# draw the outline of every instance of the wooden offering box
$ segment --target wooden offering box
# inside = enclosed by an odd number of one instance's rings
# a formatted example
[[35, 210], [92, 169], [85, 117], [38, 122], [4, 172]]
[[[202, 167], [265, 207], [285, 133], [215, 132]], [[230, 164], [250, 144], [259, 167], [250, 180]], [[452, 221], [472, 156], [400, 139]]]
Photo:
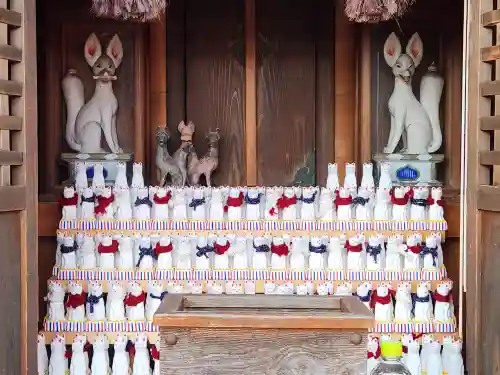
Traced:
[[373, 315], [356, 297], [255, 295], [166, 295], [155, 317], [155, 323], [160, 326], [160, 374], [165, 375], [253, 375], [257, 374], [346, 375], [365, 374], [366, 350], [366, 338], [369, 328], [373, 327]]

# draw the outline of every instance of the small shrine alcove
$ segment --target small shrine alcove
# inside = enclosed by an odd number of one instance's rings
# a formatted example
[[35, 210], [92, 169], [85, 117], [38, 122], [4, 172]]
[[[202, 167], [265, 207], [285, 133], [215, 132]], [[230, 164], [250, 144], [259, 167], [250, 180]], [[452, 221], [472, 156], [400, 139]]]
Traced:
[[[122, 21], [94, 17], [90, 0], [10, 0], [0, 5], [0, 83], [0, 233], [4, 234], [6, 260], [0, 270], [5, 281], [0, 287], [5, 302], [0, 304], [9, 317], [0, 323], [4, 337], [0, 342], [0, 369], [11, 374], [36, 372], [36, 328], [45, 329], [47, 280], [56, 280], [53, 276], [61, 209], [58, 200], [70, 174], [61, 154], [72, 152], [65, 135], [67, 111], [60, 82], [71, 68], [77, 71], [83, 83], [86, 103], [92, 97], [96, 83], [84, 55], [85, 41], [94, 32], [105, 51], [115, 34], [119, 36], [124, 54], [112, 87], [118, 103], [117, 128], [121, 149], [143, 165], [145, 185], [156, 185], [157, 128], [166, 127], [170, 133], [169, 148], [172, 153], [181, 144], [178, 123], [193, 121], [195, 128], [193, 143], [200, 156], [208, 150], [207, 133], [219, 129], [219, 164], [213, 176], [214, 186], [325, 186], [329, 162], [338, 164], [340, 180], [345, 176], [345, 163], [355, 163], [359, 178], [364, 164], [383, 151], [390, 133], [392, 118], [387, 104], [394, 88], [394, 75], [384, 58], [384, 44], [393, 31], [401, 42], [403, 52], [413, 34], [418, 32], [423, 44], [423, 57], [412, 79], [413, 92], [419, 100], [420, 81], [433, 63], [445, 83], [438, 112], [443, 142], [437, 153], [444, 157], [437, 167], [436, 178], [442, 188], [442, 204], [447, 225], [446, 240], [442, 246], [446, 278], [453, 281], [454, 322], [432, 332], [441, 343], [446, 336], [464, 340], [464, 359], [470, 374], [494, 374], [498, 367], [500, 332], [496, 319], [497, 304], [494, 291], [498, 284], [495, 228], [499, 209], [497, 137], [499, 112], [496, 107], [498, 62], [497, 27], [500, 22], [496, 1], [417, 0], [406, 13], [395, 19], [379, 23], [355, 23], [346, 18], [343, 0], [259, 0], [171, 0], [164, 16], [152, 22]], [[46, 336], [53, 338], [57, 329], [51, 330]], [[12, 347], [22, 348], [10, 355]]]

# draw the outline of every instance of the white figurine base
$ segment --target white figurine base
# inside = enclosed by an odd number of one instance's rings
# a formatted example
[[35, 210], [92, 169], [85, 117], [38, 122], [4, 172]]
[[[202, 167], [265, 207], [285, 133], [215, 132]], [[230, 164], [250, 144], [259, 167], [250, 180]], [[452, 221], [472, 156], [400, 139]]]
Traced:
[[76, 164], [83, 162], [87, 164], [87, 174], [89, 185], [92, 181], [94, 166], [97, 162], [103, 164], [104, 174], [106, 186], [113, 186], [115, 181], [118, 169], [117, 166], [118, 163], [129, 163], [133, 161], [133, 153], [115, 154], [86, 154], [64, 153], [60, 156], [63, 161], [68, 163], [69, 175], [69, 179], [63, 183], [74, 183], [76, 176]]
[[385, 154], [377, 154], [373, 157], [377, 165], [377, 170], [378, 178], [380, 178], [382, 164], [388, 164], [392, 183], [400, 185], [421, 185], [442, 186], [441, 182], [437, 180], [437, 164], [444, 160], [444, 155], [440, 154], [424, 155]]

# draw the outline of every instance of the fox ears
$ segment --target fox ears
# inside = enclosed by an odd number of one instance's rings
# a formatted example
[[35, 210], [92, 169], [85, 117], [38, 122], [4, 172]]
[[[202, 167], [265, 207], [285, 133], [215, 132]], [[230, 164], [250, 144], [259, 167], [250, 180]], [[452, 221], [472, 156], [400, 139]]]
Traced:
[[[84, 49], [84, 55], [86, 60], [90, 67], [93, 67], [97, 60], [102, 54], [102, 47], [100, 42], [96, 34], [92, 33], [88, 38], [85, 44]], [[119, 37], [116, 33], [109, 43], [106, 50], [106, 54], [113, 62], [115, 68], [118, 68], [122, 61], [123, 57], [123, 47]]]
[[[397, 35], [393, 32], [388, 37], [384, 44], [384, 57], [387, 64], [391, 67], [393, 67], [400, 56], [402, 52], [402, 48], [401, 43]], [[414, 62], [415, 68], [419, 65], [422, 59], [423, 55], [423, 43], [418, 33], [414, 33], [410, 39], [407, 45], [406, 50], [406, 54], [411, 57]]]

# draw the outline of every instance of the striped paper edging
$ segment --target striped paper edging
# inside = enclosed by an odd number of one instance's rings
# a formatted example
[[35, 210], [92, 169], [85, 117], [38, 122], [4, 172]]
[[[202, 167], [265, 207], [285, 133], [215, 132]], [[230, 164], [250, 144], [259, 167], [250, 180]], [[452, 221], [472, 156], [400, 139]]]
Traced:
[[410, 230], [423, 231], [427, 230], [434, 231], [447, 231], [447, 221], [379, 221], [335, 220], [331, 221], [313, 220], [300, 220], [286, 221], [280, 220], [242, 221], [223, 221], [173, 220], [131, 220], [95, 219], [93, 220], [59, 220], [59, 230], [102, 231], [164, 231], [168, 230], [177, 231], [199, 231], [203, 230], [216, 231], [284, 231], [292, 232], [297, 230], [308, 231], [368, 231], [372, 230], [381, 231], [405, 231]]

